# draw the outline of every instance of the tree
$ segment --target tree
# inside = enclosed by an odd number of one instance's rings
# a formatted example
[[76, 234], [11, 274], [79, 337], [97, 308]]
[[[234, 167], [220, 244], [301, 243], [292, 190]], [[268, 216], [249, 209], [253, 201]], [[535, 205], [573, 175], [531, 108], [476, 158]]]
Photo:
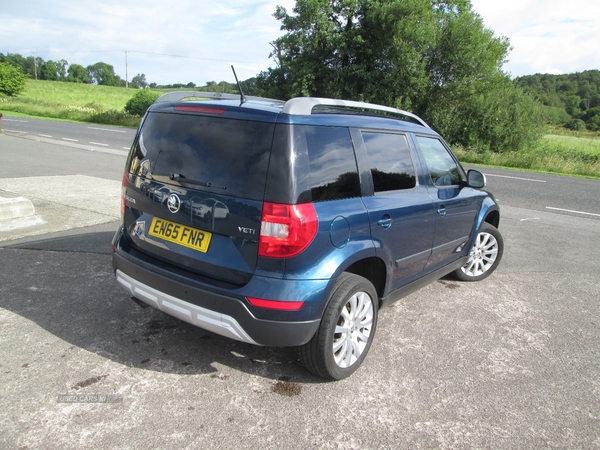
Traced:
[[87, 68], [91, 82], [99, 85], [116, 86], [121, 86], [121, 80], [119, 76], [115, 74], [113, 66], [103, 62], [99, 62], [89, 66]]
[[90, 74], [89, 76], [88, 70], [84, 67], [78, 64], [71, 64], [68, 70], [67, 81], [71, 82], [80, 83], [87, 83], [87, 84], [91, 83]]
[[131, 83], [130, 83], [133, 88], [145, 88], [149, 85], [148, 84], [146, 80], [145, 74], [138, 74], [132, 78]]
[[22, 92], [25, 88], [26, 81], [29, 77], [24, 74], [17, 68], [7, 62], [0, 62], [0, 94], [10, 96], [15, 96]]
[[[485, 27], [481, 18], [473, 11], [470, 0], [297, 0], [291, 16], [284, 7], [278, 7], [274, 15], [287, 33], [272, 43], [274, 50], [271, 55], [277, 66], [257, 76], [256, 85], [261, 95], [284, 99], [296, 96], [323, 96], [365, 101], [411, 110], [423, 117], [443, 133], [450, 130], [453, 142], [471, 146], [474, 141], [465, 137], [477, 134], [476, 142], [498, 151], [507, 150], [507, 138], [476, 132], [477, 122], [465, 117], [462, 110], [492, 114], [492, 109], [482, 107], [481, 101], [493, 98], [496, 105], [502, 102], [502, 93], [510, 93], [511, 100], [525, 101], [529, 108], [534, 106], [530, 99], [511, 89], [509, 78], [501, 69], [509, 49], [509, 39], [496, 37], [493, 32]], [[524, 130], [536, 128], [540, 119], [539, 113], [529, 117], [512, 115], [526, 121], [527, 125], [518, 128]], [[490, 132], [505, 132], [509, 127], [493, 127]], [[466, 127], [472, 128], [466, 133], [451, 132]], [[502, 114], [493, 120], [509, 117]], [[521, 142], [530, 142], [528, 137]]]
[[54, 61], [48, 60], [41, 65], [39, 71], [39, 79], [46, 80], [55, 81], [59, 80], [59, 69], [57, 65]]

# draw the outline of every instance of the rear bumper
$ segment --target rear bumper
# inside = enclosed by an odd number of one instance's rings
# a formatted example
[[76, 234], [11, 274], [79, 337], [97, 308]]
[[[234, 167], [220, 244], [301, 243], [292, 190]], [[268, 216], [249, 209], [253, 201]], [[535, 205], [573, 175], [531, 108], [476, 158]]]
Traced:
[[223, 336], [251, 344], [270, 346], [296, 346], [304, 344], [310, 340], [319, 326], [320, 319], [297, 321], [266, 320], [256, 317], [239, 297], [222, 292], [216, 292], [194, 284], [189, 284], [156, 271], [117, 249], [113, 254], [113, 267], [118, 282], [131, 296], [170, 315], [202, 328]]

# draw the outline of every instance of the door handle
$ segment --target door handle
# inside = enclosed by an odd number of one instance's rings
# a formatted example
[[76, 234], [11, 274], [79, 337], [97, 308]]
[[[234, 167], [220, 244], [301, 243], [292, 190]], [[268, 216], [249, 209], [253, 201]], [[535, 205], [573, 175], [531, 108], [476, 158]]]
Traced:
[[392, 223], [392, 219], [391, 218], [387, 218], [385, 219], [381, 219], [377, 222], [379, 226], [381, 226], [386, 229], [388, 229], [390, 228]]

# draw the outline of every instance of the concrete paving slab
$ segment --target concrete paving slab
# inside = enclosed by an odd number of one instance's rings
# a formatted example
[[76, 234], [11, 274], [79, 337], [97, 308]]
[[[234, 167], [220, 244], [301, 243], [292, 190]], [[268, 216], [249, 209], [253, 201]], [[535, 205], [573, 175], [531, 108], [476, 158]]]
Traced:
[[17, 194], [25, 196], [30, 199], [39, 217], [37, 221], [11, 221], [0, 226], [0, 242], [48, 233], [86, 227], [99, 224], [113, 222], [120, 218], [120, 182], [82, 175], [68, 175], [66, 176], [32, 177], [10, 178], [0, 179], [0, 195], [6, 197]]
[[21, 196], [12, 198], [0, 197], [0, 221], [32, 216], [35, 214], [35, 209], [31, 201]]

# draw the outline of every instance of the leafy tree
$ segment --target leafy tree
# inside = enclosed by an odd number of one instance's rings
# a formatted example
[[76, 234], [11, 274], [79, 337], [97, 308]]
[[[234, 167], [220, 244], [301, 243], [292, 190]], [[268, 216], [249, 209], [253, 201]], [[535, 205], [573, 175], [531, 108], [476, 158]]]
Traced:
[[41, 65], [39, 71], [39, 75], [38, 73], [40, 79], [45, 80], [56, 81], [60, 79], [59, 70], [58, 66], [54, 61], [48, 60]]
[[68, 69], [67, 81], [71, 82], [80, 83], [87, 83], [87, 84], [91, 83], [90, 74], [89, 76], [88, 70], [84, 67], [78, 64], [71, 64]]
[[[542, 119], [534, 100], [512, 85], [502, 67], [509, 49], [509, 39], [496, 37], [493, 32], [485, 27], [480, 16], [473, 12], [470, 0], [297, 0], [291, 16], [284, 7], [278, 7], [274, 15], [287, 33], [272, 43], [276, 67], [260, 74], [255, 82], [261, 95], [284, 99], [296, 96], [323, 96], [366, 101], [412, 110], [423, 117], [453, 142], [465, 145], [478, 145], [498, 151], [513, 149], [537, 138], [536, 129]], [[515, 128], [527, 135], [515, 140]], [[503, 126], [483, 126], [505, 120]], [[486, 101], [492, 102], [496, 108], [486, 107]], [[520, 105], [510, 105], [511, 101], [524, 102]], [[498, 108], [506, 113], [497, 115]], [[532, 114], [520, 114], [526, 110]]]
[[143, 116], [150, 105], [161, 95], [148, 89], [140, 89], [135, 93], [133, 97], [128, 100], [124, 109], [128, 114]]
[[132, 87], [137, 88], [145, 88], [149, 85], [148, 84], [146, 80], [145, 74], [138, 74], [132, 78], [131, 83], [130, 83]]
[[121, 86], [121, 80], [119, 76], [115, 74], [113, 66], [103, 62], [98, 62], [97, 64], [91, 65], [87, 67], [91, 81], [99, 85], [116, 86]]
[[57, 64], [57, 73], [60, 81], [66, 81], [67, 79], [67, 70], [68, 62], [64, 59], [55, 62], [56, 66]]
[[26, 81], [29, 77], [21, 72], [18, 68], [7, 62], [0, 62], [0, 94], [10, 96], [15, 96], [22, 92], [25, 88]]

